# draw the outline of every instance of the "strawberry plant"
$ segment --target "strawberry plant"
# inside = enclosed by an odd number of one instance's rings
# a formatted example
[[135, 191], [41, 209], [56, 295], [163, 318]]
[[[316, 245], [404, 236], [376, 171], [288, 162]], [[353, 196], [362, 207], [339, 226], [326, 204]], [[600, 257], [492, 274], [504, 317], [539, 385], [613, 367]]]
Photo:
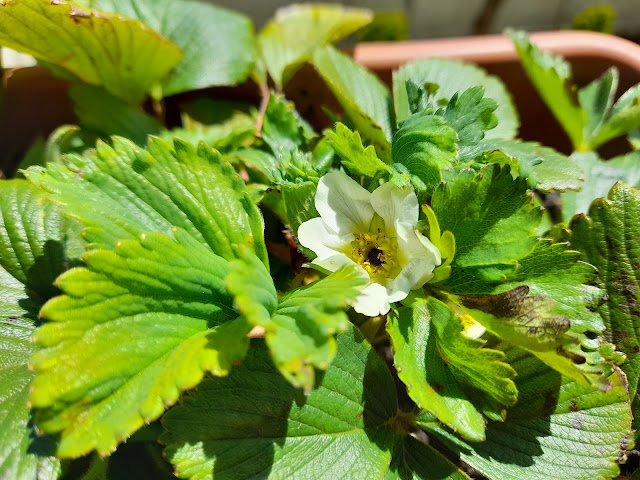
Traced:
[[[295, 5], [283, 9], [256, 35], [248, 18], [219, 7], [187, 0], [78, 1], [10, 0], [0, 4], [0, 44], [29, 54], [67, 82], [78, 125], [63, 126], [30, 148], [13, 178], [0, 181], [0, 479], [149, 478], [236, 479], [264, 478], [363, 479], [610, 479], [618, 476], [634, 445], [638, 404], [638, 282], [640, 214], [638, 151], [604, 161], [595, 149], [613, 138], [628, 134], [633, 147], [640, 123], [640, 87], [634, 86], [614, 103], [618, 72], [612, 68], [584, 88], [574, 87], [566, 61], [539, 51], [520, 31], [511, 35], [529, 77], [572, 141], [576, 153], [568, 156], [540, 144], [517, 139], [518, 114], [503, 83], [476, 66], [448, 60], [416, 60], [395, 71], [391, 88], [333, 45], [372, 21], [368, 10], [326, 5]], [[310, 123], [286, 96], [288, 83], [310, 64], [337, 101], [328, 128]], [[244, 83], [260, 93], [255, 103], [213, 96], [211, 88]], [[540, 205], [545, 195], [559, 196], [561, 212], [551, 217]], [[179, 126], [170, 113], [179, 104]]]

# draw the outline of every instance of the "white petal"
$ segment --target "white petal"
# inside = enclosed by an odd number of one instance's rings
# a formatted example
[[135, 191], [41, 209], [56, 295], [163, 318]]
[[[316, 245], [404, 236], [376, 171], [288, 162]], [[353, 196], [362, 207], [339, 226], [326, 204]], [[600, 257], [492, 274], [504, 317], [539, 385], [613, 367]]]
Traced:
[[410, 224], [397, 222], [396, 227], [398, 246], [398, 258], [400, 263], [403, 267], [415, 258], [419, 258], [430, 259], [433, 265], [431, 270], [441, 263], [441, 255], [439, 250], [428, 238], [417, 232], [414, 226]]
[[419, 213], [419, 204], [415, 193], [413, 189], [409, 187], [402, 189], [389, 182], [377, 188], [371, 195], [371, 203], [376, 213], [382, 217], [385, 222], [386, 229], [394, 229], [396, 222], [405, 223], [415, 226], [417, 224]]
[[370, 283], [363, 288], [360, 295], [355, 299], [352, 305], [356, 312], [372, 317], [385, 314], [390, 310], [390, 304], [387, 297], [387, 289], [383, 286], [377, 283]]
[[474, 320], [472, 324], [467, 326], [463, 329], [462, 334], [468, 338], [473, 339], [477, 339], [481, 337], [486, 331], [486, 329], [483, 325], [478, 322]]
[[331, 272], [335, 272], [340, 268], [345, 265], [358, 265], [351, 259], [343, 254], [337, 254], [330, 257], [324, 258], [317, 258], [312, 261], [312, 264], [317, 265], [323, 269]]
[[298, 240], [301, 245], [313, 251], [320, 261], [338, 254], [342, 254], [350, 249], [350, 244], [355, 238], [353, 234], [339, 235], [327, 228], [322, 218], [316, 217], [301, 224], [298, 229]]
[[406, 298], [410, 290], [422, 287], [427, 281], [433, 277], [433, 273], [434, 266], [431, 259], [419, 258], [414, 258], [405, 266], [395, 279], [392, 280], [387, 286], [387, 293], [389, 302], [396, 302]]
[[370, 193], [341, 171], [334, 171], [323, 176], [319, 181], [314, 205], [327, 226], [338, 234], [357, 233], [367, 232], [374, 214], [370, 201]]

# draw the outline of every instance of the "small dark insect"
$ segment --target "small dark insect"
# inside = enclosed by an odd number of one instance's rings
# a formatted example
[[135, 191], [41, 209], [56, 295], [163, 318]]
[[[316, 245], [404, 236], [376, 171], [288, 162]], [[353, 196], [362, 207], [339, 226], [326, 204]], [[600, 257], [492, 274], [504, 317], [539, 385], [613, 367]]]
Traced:
[[381, 249], [375, 248], [371, 248], [367, 254], [368, 259], [371, 264], [376, 266], [380, 266], [384, 263], [380, 260], [379, 256], [383, 253]]

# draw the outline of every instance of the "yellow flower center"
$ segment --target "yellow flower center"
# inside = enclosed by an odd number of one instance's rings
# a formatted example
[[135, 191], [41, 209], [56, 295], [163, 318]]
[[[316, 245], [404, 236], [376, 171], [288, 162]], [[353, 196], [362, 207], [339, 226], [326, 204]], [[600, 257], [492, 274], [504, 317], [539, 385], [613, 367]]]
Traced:
[[377, 232], [373, 233], [369, 232], [357, 235], [351, 244], [352, 248], [351, 256], [356, 263], [366, 270], [373, 281], [391, 277], [398, 268], [397, 253], [397, 242], [395, 237], [389, 237], [383, 233], [382, 229], [378, 227]]

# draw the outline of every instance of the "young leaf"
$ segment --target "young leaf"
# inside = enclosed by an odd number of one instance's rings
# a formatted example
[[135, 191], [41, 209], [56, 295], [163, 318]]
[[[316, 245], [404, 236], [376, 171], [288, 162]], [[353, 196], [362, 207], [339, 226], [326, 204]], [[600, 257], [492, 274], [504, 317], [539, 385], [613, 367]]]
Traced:
[[64, 67], [88, 83], [102, 86], [114, 95], [130, 103], [140, 103], [151, 89], [156, 84], [171, 70], [182, 57], [182, 53], [178, 47], [140, 22], [118, 15], [107, 14], [96, 10], [80, 8], [66, 1], [34, 0], [12, 0], [0, 4], [0, 44], [31, 55], [37, 58]]
[[485, 132], [497, 126], [497, 118], [494, 112], [497, 107], [497, 103], [493, 100], [484, 96], [484, 88], [477, 86], [464, 91], [459, 95], [457, 93], [452, 96], [442, 114], [447, 124], [455, 130], [459, 138], [458, 142], [460, 146], [466, 146], [475, 145], [485, 137]]
[[508, 362], [517, 372], [515, 379], [519, 394], [519, 402], [508, 411], [506, 422], [492, 422], [487, 426], [487, 441], [479, 443], [467, 443], [432, 423], [420, 423], [421, 428], [435, 435], [457, 454], [462, 460], [487, 477], [496, 480], [510, 480], [516, 478], [543, 480], [562, 478], [581, 480], [606, 480], [617, 476], [619, 472], [617, 463], [629, 445], [631, 432], [630, 425], [631, 418], [626, 391], [619, 375], [614, 375], [614, 388], [606, 394], [562, 376], [544, 365], [533, 356], [519, 349], [498, 347], [506, 352]]
[[369, 140], [374, 146], [380, 159], [389, 164], [391, 149], [390, 142], [393, 130], [391, 108], [391, 99], [387, 88], [375, 75], [356, 63], [350, 57], [329, 46], [322, 49], [317, 50], [313, 58], [313, 64], [337, 99], [361, 135]]
[[[510, 164], [512, 174], [526, 180], [529, 188], [544, 192], [548, 192], [552, 190], [563, 192], [570, 190], [577, 190], [583, 187], [584, 175], [578, 165], [570, 158], [552, 149], [535, 142], [523, 142], [519, 140], [496, 140], [486, 139], [471, 147], [465, 147], [460, 150], [460, 162], [471, 160], [486, 163], [498, 163], [502, 165]], [[506, 158], [502, 157], [495, 154], [504, 154]]]
[[614, 184], [619, 181], [624, 181], [633, 186], [640, 186], [640, 151], [635, 151], [626, 155], [622, 155], [606, 161], [601, 160], [595, 152], [574, 153], [571, 157], [583, 169], [586, 180], [579, 192], [569, 192], [562, 195], [562, 215], [564, 223], [569, 223], [574, 215], [580, 213], [587, 213], [590, 205], [597, 198], [606, 196]]
[[249, 18], [238, 13], [208, 3], [188, 0], [89, 0], [90, 5], [103, 11], [116, 12], [141, 21], [173, 42], [180, 48], [184, 56], [162, 81], [163, 95], [167, 96], [186, 91], [221, 85], [234, 85], [247, 79], [254, 65], [256, 56], [252, 21]]
[[282, 88], [299, 68], [305, 62], [313, 57], [314, 51], [328, 44], [337, 43], [345, 37], [372, 21], [373, 16], [371, 11], [364, 9], [350, 8], [337, 5], [314, 5], [298, 4], [277, 10], [274, 17], [263, 29], [258, 36], [258, 46], [268, 72], [278, 88]]
[[419, 189], [430, 193], [436, 185], [440, 183], [442, 179], [441, 170], [451, 169], [457, 156], [457, 146], [458, 138], [455, 131], [445, 121], [441, 116], [429, 115], [419, 113], [413, 115], [403, 122], [393, 138], [392, 151], [392, 158], [394, 163], [404, 165], [410, 174], [418, 178], [422, 183]]
[[39, 436], [31, 420], [31, 415], [27, 403], [30, 385], [34, 375], [27, 369], [29, 358], [35, 349], [29, 338], [37, 326], [38, 311], [43, 302], [57, 292], [52, 284], [55, 277], [65, 269], [63, 226], [63, 220], [54, 206], [46, 202], [40, 191], [24, 180], [5, 180], [0, 183], [0, 348], [2, 359], [0, 363], [0, 421], [3, 439], [0, 443], [0, 477], [19, 480], [30, 480], [36, 477], [48, 480], [56, 479], [60, 473], [60, 461], [53, 457], [55, 446], [52, 438]]
[[85, 255], [86, 268], [73, 269], [60, 276], [56, 284], [65, 294], [49, 301], [41, 310], [41, 316], [49, 321], [33, 335], [40, 349], [32, 358], [31, 365], [37, 373], [30, 397], [31, 404], [38, 409], [37, 418], [39, 427], [46, 432], [62, 432], [57, 454], [61, 457], [76, 457], [95, 449], [102, 454], [110, 453], [134, 431], [160, 416], [168, 405], [174, 404], [181, 392], [198, 384], [207, 370], [216, 375], [226, 375], [234, 362], [242, 359], [248, 347], [247, 333], [251, 326], [233, 310], [233, 298], [227, 293], [224, 282], [229, 271], [228, 263], [186, 232], [174, 229], [175, 240], [158, 233], [142, 234], [139, 239], [118, 242], [114, 250], [95, 250]]
[[268, 290], [261, 290], [253, 284], [266, 285], [267, 278], [272, 283], [268, 273], [255, 256], [248, 256], [242, 261], [233, 262], [232, 273], [227, 282], [229, 290], [234, 294], [236, 303], [241, 312], [251, 323], [264, 329], [266, 341], [275, 364], [284, 377], [294, 385], [310, 390], [315, 383], [315, 369], [326, 370], [335, 355], [336, 344], [334, 336], [337, 332], [346, 330], [349, 322], [344, 310], [348, 307], [348, 302], [359, 294], [359, 287], [363, 282], [354, 268], [342, 269], [315, 283], [289, 292], [276, 305], [277, 297], [272, 284]]
[[237, 175], [232, 166], [222, 160], [220, 154], [201, 142], [197, 149], [187, 142], [176, 139], [173, 147], [158, 138], [150, 138], [147, 150], [143, 150], [126, 140], [115, 137], [112, 147], [100, 142], [92, 155], [67, 157], [68, 166], [50, 165], [48, 170], [33, 167], [25, 173], [33, 182], [54, 193], [53, 200], [63, 206], [66, 214], [77, 219], [88, 227], [84, 232], [85, 239], [95, 246], [112, 248], [118, 240], [135, 239], [141, 232], [159, 232], [170, 236], [173, 225], [183, 229], [195, 239], [206, 244], [218, 255], [230, 260], [237, 257], [237, 249], [234, 245], [250, 245], [266, 263], [266, 249], [264, 245], [262, 219], [257, 208], [243, 193], [244, 183]]
[[123, 136], [144, 147], [147, 143], [147, 136], [159, 134], [162, 125], [154, 118], [146, 114], [139, 108], [131, 105], [110, 94], [104, 88], [87, 84], [77, 84], [70, 87], [69, 94], [73, 103], [74, 112], [78, 119], [79, 124], [85, 129], [92, 131], [104, 138], [114, 135]]
[[587, 121], [585, 112], [577, 102], [576, 88], [571, 81], [571, 71], [570, 64], [560, 57], [554, 56], [549, 53], [542, 53], [536, 46], [531, 43], [524, 32], [519, 31], [510, 33], [523, 67], [537, 91], [563, 128], [569, 137], [575, 149], [585, 148], [585, 139], [584, 134]]
[[627, 355], [627, 361], [621, 366], [627, 376], [629, 391], [636, 418], [640, 408], [640, 401], [638, 397], [638, 386], [640, 374], [640, 326], [638, 320], [640, 297], [638, 293], [640, 281], [640, 247], [637, 240], [640, 234], [640, 193], [623, 183], [618, 183], [611, 190], [608, 197], [596, 200], [589, 210], [589, 216], [581, 215], [576, 217], [571, 225], [571, 245], [585, 254], [584, 259], [598, 268], [597, 284], [607, 293], [607, 298], [597, 309], [603, 320], [606, 328], [604, 335], [608, 341], [612, 342]]
[[418, 406], [434, 414], [439, 420], [470, 441], [483, 441], [485, 427], [482, 415], [467, 398], [455, 378], [442, 359], [438, 351], [437, 335], [432, 326], [427, 302], [423, 299], [418, 299], [409, 307], [401, 307], [397, 313], [391, 313], [388, 318], [387, 327], [394, 354], [394, 361], [399, 377], [407, 387], [408, 394]]
[[535, 231], [541, 220], [541, 211], [534, 206], [533, 199], [527, 192], [524, 180], [512, 179], [509, 168], [501, 168], [496, 165], [488, 165], [478, 172], [463, 170], [454, 181], [439, 185], [436, 189], [432, 198], [432, 207], [438, 219], [441, 229], [451, 231], [455, 237], [456, 253], [452, 263], [452, 274], [459, 268], [485, 279], [499, 280], [504, 278], [504, 274], [515, 269], [518, 260], [526, 256], [533, 248], [537, 242]]
[[262, 477], [267, 478], [311, 478], [322, 480], [341, 478], [361, 479], [382, 478], [389, 467], [393, 438], [389, 424], [397, 412], [397, 400], [393, 380], [386, 366], [358, 332], [351, 327], [337, 337], [338, 346], [334, 362], [320, 378], [317, 387], [307, 396], [289, 384], [273, 365], [263, 341], [255, 340], [244, 362], [227, 377], [205, 382], [179, 406], [167, 413], [164, 424], [168, 431], [162, 439], [166, 445], [167, 458], [176, 466], [177, 477], [202, 480]]
[[358, 132], [349, 130], [344, 124], [338, 123], [335, 128], [335, 132], [331, 131], [327, 132], [327, 136], [329, 143], [334, 150], [341, 158], [342, 163], [353, 175], [360, 176], [367, 176], [372, 178], [381, 173], [390, 173], [389, 167], [379, 159], [372, 144], [365, 148]]
[[295, 105], [282, 97], [272, 94], [267, 105], [265, 113], [263, 126], [261, 134], [263, 139], [280, 163], [285, 165], [297, 151], [304, 147], [307, 141], [305, 135], [310, 137], [313, 136], [313, 129], [295, 112]]
[[485, 138], [492, 139], [496, 138], [509, 139], [514, 138], [519, 127], [518, 115], [510, 94], [500, 79], [492, 75], [488, 75], [485, 70], [477, 66], [447, 59], [427, 59], [410, 62], [393, 73], [393, 90], [397, 120], [400, 122], [412, 115], [407, 94], [406, 85], [408, 80], [419, 87], [428, 83], [437, 85], [438, 89], [433, 98], [436, 104], [448, 103], [454, 94], [463, 92], [472, 87], [480, 86], [484, 88], [486, 97], [492, 99], [498, 104], [494, 112], [498, 120], [498, 125], [494, 128], [485, 132]]
[[500, 351], [482, 347], [486, 343], [481, 340], [469, 339], [462, 333], [463, 325], [459, 317], [453, 313], [449, 307], [434, 298], [428, 298], [428, 308], [431, 320], [438, 338], [438, 349], [443, 359], [456, 379], [460, 382], [474, 388], [480, 392], [489, 396], [501, 405], [509, 406], [514, 404], [517, 399], [517, 390], [512, 379], [515, 375], [515, 371], [505, 362], [505, 355]]
[[617, 88], [618, 84], [618, 72], [616, 68], [610, 68], [603, 74], [600, 77], [578, 91], [578, 101], [585, 113], [586, 119], [584, 136], [590, 144], [593, 138], [602, 128], [608, 118]]
[[640, 84], [632, 87], [620, 97], [613, 107], [611, 114], [602, 128], [593, 139], [590, 140], [590, 147], [594, 149], [610, 140], [640, 127]]

